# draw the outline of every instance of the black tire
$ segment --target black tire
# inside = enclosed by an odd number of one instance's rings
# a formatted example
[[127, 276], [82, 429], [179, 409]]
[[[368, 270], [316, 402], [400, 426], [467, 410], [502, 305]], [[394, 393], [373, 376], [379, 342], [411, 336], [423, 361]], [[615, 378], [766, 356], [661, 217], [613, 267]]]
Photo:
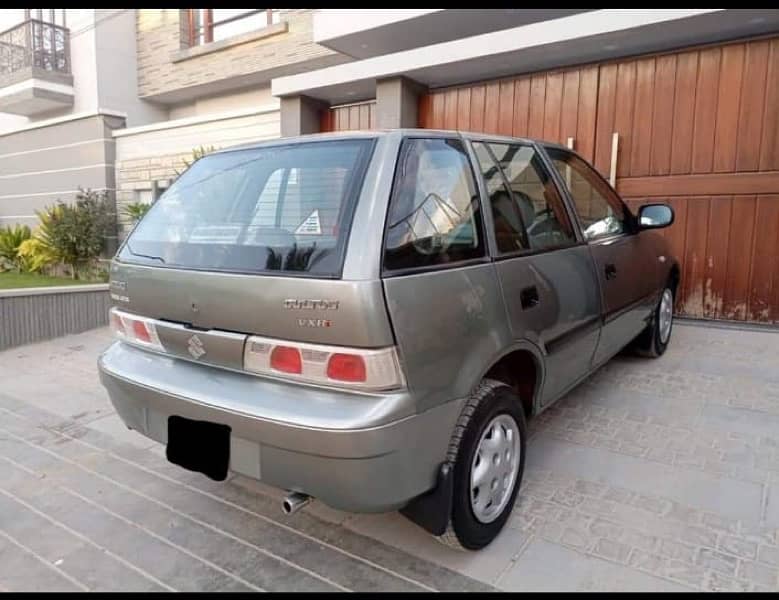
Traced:
[[[449, 448], [447, 459], [454, 467], [452, 511], [446, 532], [436, 539], [449, 546], [461, 550], [478, 550], [488, 545], [500, 532], [511, 514], [524, 472], [526, 437], [526, 422], [520, 398], [507, 384], [485, 378], [472, 394], [457, 423]], [[477, 519], [471, 506], [470, 476], [473, 459], [483, 432], [489, 423], [496, 417], [504, 414], [510, 416], [518, 426], [520, 451], [519, 466], [508, 501], [498, 517], [487, 524]]]
[[656, 358], [664, 354], [670, 342], [673, 328], [673, 319], [671, 319], [670, 328], [667, 339], [663, 342], [660, 327], [660, 313], [662, 305], [663, 294], [667, 291], [670, 291], [672, 297], [675, 302], [675, 286], [669, 281], [661, 294], [651, 320], [644, 331], [637, 337], [633, 345], [635, 351], [639, 355], [652, 358]]

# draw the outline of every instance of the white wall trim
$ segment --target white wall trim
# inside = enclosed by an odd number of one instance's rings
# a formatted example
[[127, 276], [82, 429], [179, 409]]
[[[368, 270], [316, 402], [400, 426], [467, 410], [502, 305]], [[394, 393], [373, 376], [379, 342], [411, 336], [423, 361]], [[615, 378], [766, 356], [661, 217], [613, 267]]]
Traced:
[[101, 283], [99, 284], [68, 285], [56, 286], [46, 286], [26, 288], [17, 288], [0, 290], [0, 298], [7, 297], [36, 296], [39, 295], [45, 295], [69, 293], [77, 293], [107, 291], [109, 290], [109, 283]]
[[0, 158], [23, 155], [51, 150], [73, 147], [83, 145], [100, 142], [103, 143], [115, 143], [114, 138], [94, 138], [92, 139], [66, 144], [50, 146], [23, 151], [1, 154], [0, 153]]
[[644, 26], [714, 13], [725, 9], [602, 9], [589, 12], [468, 37], [342, 64], [303, 73], [273, 79], [271, 83], [272, 94], [277, 97], [304, 93], [310, 90], [398, 75], [411, 71], [522, 50], [528, 48], [638, 28]]
[[190, 117], [162, 122], [153, 124], [130, 128], [118, 129], [111, 132], [114, 138], [129, 136], [150, 132], [172, 129], [231, 119], [272, 113], [280, 110], [278, 105], [270, 105], [257, 109], [246, 109], [200, 116]]
[[74, 93], [72, 85], [61, 84], [38, 79], [32, 78], [20, 82], [3, 87], [0, 93], [0, 97], [9, 96], [28, 89], [38, 88], [57, 93], [73, 96]]
[[[64, 194], [74, 194], [79, 192], [80, 190], [77, 189], [73, 190], [69, 190], [45, 192], [33, 193], [16, 194], [0, 195], [0, 199], [34, 197]], [[91, 191], [115, 191], [117, 188], [99, 187], [97, 188], [90, 188]]]
[[127, 118], [127, 113], [107, 109], [99, 108], [95, 111], [87, 111], [50, 119], [35, 122], [28, 125], [0, 133], [0, 137], [7, 136], [29, 130], [37, 129], [68, 122], [80, 120], [97, 116], [108, 116], [122, 118]]
[[10, 215], [0, 216], [0, 220], [4, 220], [3, 219], [7, 220], [26, 219], [37, 219], [38, 217], [34, 214], [30, 215]]
[[97, 163], [88, 165], [58, 169], [33, 171], [23, 172], [6, 175], [0, 175], [0, 179], [7, 179], [26, 176], [76, 171], [97, 168], [104, 168], [108, 167], [113, 168], [115, 164], [111, 163]]

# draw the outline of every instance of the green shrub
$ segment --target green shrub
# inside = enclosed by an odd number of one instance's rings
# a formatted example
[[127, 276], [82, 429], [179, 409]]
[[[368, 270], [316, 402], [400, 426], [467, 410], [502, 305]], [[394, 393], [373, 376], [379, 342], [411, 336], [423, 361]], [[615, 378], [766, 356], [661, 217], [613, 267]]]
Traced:
[[55, 250], [50, 246], [37, 237], [33, 237], [21, 243], [18, 254], [22, 262], [22, 270], [29, 272], [40, 273], [59, 262], [59, 258]]
[[42, 273], [61, 263], [61, 256], [52, 243], [52, 222], [61, 211], [59, 205], [55, 205], [36, 212], [39, 222], [31, 238], [22, 243], [19, 249], [19, 254], [24, 262], [24, 270], [31, 272]]
[[73, 204], [58, 203], [49, 213], [49, 219], [45, 232], [41, 237], [54, 252], [60, 261], [70, 267], [72, 278], [79, 278], [79, 271], [92, 269], [96, 260], [105, 247], [106, 237], [112, 233], [115, 222], [113, 211], [106, 192], [96, 192], [88, 190], [80, 190]]
[[138, 221], [147, 213], [151, 206], [152, 205], [144, 202], [134, 202], [124, 206], [123, 212], [134, 224]]
[[31, 230], [27, 225], [16, 225], [13, 227], [8, 226], [4, 228], [0, 229], [0, 266], [7, 269], [9, 268], [21, 272], [24, 267], [24, 261], [19, 255], [19, 248], [25, 241], [31, 239]]

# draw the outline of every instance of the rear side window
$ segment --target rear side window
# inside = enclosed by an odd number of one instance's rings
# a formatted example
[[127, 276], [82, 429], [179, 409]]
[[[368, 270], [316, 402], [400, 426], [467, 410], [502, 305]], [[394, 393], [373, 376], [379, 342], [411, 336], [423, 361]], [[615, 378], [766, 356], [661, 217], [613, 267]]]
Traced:
[[120, 260], [175, 267], [246, 272], [276, 272], [339, 276], [354, 206], [374, 141], [362, 139], [293, 144], [219, 153], [207, 156], [198, 161], [163, 194], [129, 237], [120, 254]]
[[[542, 163], [535, 149], [527, 145], [492, 143], [475, 143], [474, 147], [479, 158], [490, 195], [496, 240], [499, 251], [508, 253], [527, 248], [534, 250], [545, 250], [569, 246], [576, 243], [575, 235], [558, 190]], [[491, 189], [490, 179], [496, 179], [491, 175], [495, 169], [495, 161], [499, 165], [508, 186], [508, 194], [504, 188]]]
[[384, 266], [386, 270], [413, 269], [447, 265], [485, 256], [485, 250], [478, 194], [469, 160], [460, 140], [411, 138], [404, 141], [401, 147], [387, 222], [385, 238]]

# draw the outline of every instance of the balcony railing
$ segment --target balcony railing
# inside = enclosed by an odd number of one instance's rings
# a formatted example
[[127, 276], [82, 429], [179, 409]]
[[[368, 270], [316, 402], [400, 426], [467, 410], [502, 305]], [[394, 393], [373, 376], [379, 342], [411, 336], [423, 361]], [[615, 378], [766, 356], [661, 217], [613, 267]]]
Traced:
[[69, 29], [58, 25], [34, 19], [28, 19], [20, 24], [0, 33], [0, 78], [31, 67], [57, 73], [70, 74], [71, 70], [70, 59], [70, 40]]

